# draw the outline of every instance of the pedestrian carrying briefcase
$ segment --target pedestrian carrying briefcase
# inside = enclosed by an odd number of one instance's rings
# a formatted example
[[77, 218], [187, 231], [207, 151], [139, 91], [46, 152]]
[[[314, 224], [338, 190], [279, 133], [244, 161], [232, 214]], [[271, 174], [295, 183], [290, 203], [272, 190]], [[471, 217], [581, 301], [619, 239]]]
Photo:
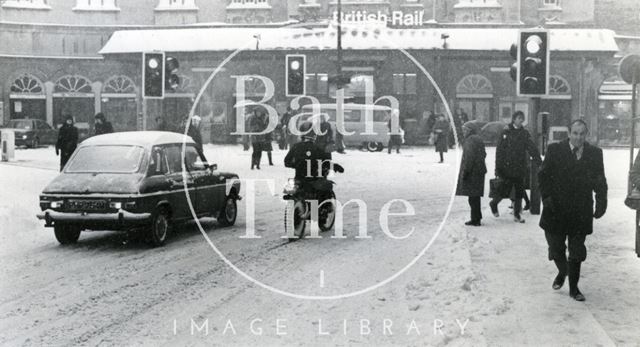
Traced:
[[497, 177], [490, 180], [490, 187], [489, 198], [508, 198], [510, 194], [510, 189], [511, 187], [507, 185], [504, 179]]

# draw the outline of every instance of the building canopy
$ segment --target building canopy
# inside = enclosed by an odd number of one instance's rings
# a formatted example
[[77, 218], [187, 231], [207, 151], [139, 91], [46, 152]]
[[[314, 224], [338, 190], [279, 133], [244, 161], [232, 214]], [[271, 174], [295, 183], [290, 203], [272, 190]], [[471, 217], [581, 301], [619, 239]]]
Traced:
[[[286, 27], [274, 28], [249, 28], [245, 27], [164, 29], [146, 30], [128, 30], [116, 31], [99, 53], [103, 55], [157, 51], [176, 52], [234, 51], [239, 49], [254, 50], [331, 50], [336, 48], [336, 28], [332, 26], [321, 28]], [[517, 41], [518, 28], [419, 28], [415, 29], [403, 28], [399, 29], [380, 26], [343, 25], [342, 45], [343, 49], [358, 50], [393, 49], [443, 49], [443, 35], [447, 35], [447, 50], [496, 51], [507, 51], [511, 45]], [[618, 49], [614, 31], [606, 29], [550, 29], [550, 43], [552, 51], [615, 53]]]

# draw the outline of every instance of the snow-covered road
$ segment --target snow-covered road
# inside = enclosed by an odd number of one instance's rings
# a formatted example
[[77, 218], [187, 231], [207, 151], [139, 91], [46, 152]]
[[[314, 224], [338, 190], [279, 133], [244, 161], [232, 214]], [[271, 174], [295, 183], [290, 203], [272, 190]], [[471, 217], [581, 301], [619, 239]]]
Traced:
[[[83, 233], [77, 246], [59, 247], [52, 232], [35, 219], [39, 192], [57, 174], [55, 157], [51, 148], [16, 151], [16, 162], [0, 164], [0, 243], [0, 345], [322, 345], [333, 344], [420, 345], [636, 345], [640, 343], [639, 285], [640, 261], [634, 254], [634, 213], [622, 205], [626, 182], [628, 152], [608, 149], [604, 154], [611, 193], [608, 215], [595, 223], [595, 234], [588, 238], [589, 255], [580, 286], [589, 301], [579, 304], [568, 297], [567, 288], [554, 292], [550, 287], [556, 270], [546, 259], [546, 243], [535, 216], [525, 215], [526, 225], [513, 224], [508, 217], [507, 201], [500, 206], [504, 217], [494, 220], [483, 200], [484, 227], [472, 228], [462, 225], [469, 218], [466, 198], [455, 198], [446, 224], [422, 258], [390, 283], [361, 295], [335, 300], [302, 300], [273, 293], [240, 276], [215, 254], [194, 223], [181, 226], [165, 247], [153, 249], [142, 242], [128, 240], [124, 234], [111, 232]], [[236, 172], [243, 178], [275, 180], [273, 193], [263, 183], [256, 183], [256, 232], [260, 239], [239, 238], [246, 233], [246, 189], [235, 227], [219, 228], [214, 219], [202, 219], [207, 236], [234, 265], [256, 280], [283, 291], [310, 296], [338, 295], [362, 290], [388, 278], [410, 263], [436, 234], [446, 212], [455, 183], [455, 152], [449, 152], [445, 164], [438, 164], [432, 148], [405, 149], [401, 155], [352, 151], [333, 158], [345, 166], [346, 174], [335, 176], [337, 197], [343, 202], [358, 198], [366, 203], [367, 238], [357, 238], [359, 222], [355, 204], [345, 208], [344, 227], [346, 238], [307, 239], [292, 243], [283, 240], [281, 188], [293, 172], [281, 166], [284, 152], [274, 151], [275, 166], [267, 166], [265, 154], [261, 170], [249, 170], [251, 153], [234, 146], [206, 146], [206, 156], [223, 170]], [[415, 231], [406, 239], [394, 239], [381, 231], [379, 217], [383, 205], [394, 199], [406, 199], [415, 209], [415, 215], [391, 217], [388, 225], [396, 237]], [[493, 172], [493, 150], [489, 148], [488, 169]], [[394, 204], [390, 211], [402, 212], [401, 204]]]

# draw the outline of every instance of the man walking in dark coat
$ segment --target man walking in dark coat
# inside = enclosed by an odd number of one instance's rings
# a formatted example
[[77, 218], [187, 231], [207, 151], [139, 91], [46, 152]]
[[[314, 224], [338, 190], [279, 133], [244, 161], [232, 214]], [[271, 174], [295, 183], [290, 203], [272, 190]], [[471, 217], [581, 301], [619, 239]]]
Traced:
[[291, 119], [294, 115], [291, 107], [287, 105], [287, 110], [283, 115], [280, 121], [282, 134], [284, 143], [283, 144], [283, 149], [287, 149], [291, 145], [293, 145], [296, 141], [296, 136], [292, 134], [291, 130], [289, 129], [290, 123], [289, 125]]
[[444, 158], [443, 153], [448, 151], [448, 140], [450, 124], [445, 120], [445, 115], [439, 114], [433, 129], [433, 133], [434, 139], [435, 149], [439, 154], [440, 159], [439, 163], [444, 163]]
[[200, 125], [201, 119], [198, 115], [194, 115], [191, 119], [189, 126], [187, 130], [187, 135], [191, 137], [195, 143], [196, 149], [202, 161], [206, 163], [206, 158], [204, 155], [203, 148], [202, 139], [200, 131]]
[[335, 142], [334, 141], [333, 130], [331, 125], [329, 122], [329, 116], [324, 114], [319, 116], [319, 127], [320, 133], [316, 137], [315, 143], [319, 149], [323, 150], [328, 156], [328, 159], [332, 157], [331, 153], [332, 153]]
[[[593, 232], [593, 218], [600, 218], [605, 214], [607, 206], [607, 184], [604, 170], [602, 150], [585, 142], [588, 131], [586, 123], [581, 120], [576, 120], [571, 124], [569, 139], [549, 145], [546, 156], [539, 174], [540, 195], [543, 200], [543, 210], [539, 225], [544, 230], [549, 249], [548, 259], [554, 261], [558, 269], [558, 274], [551, 285], [553, 289], [558, 290], [563, 286], [566, 275], [569, 277], [570, 296], [578, 301], [584, 301], [585, 297], [578, 288], [581, 264], [586, 258], [585, 237]], [[593, 193], [595, 193], [595, 213], [593, 206]], [[564, 242], [568, 243], [568, 260], [566, 256], [567, 246]]]
[[[496, 153], [495, 176], [504, 179], [505, 191], [515, 190], [514, 213], [514, 222], [524, 223], [524, 219], [522, 219], [520, 214], [522, 210], [522, 200], [524, 193], [525, 176], [529, 173], [527, 163], [529, 156], [539, 164], [541, 160], [539, 152], [532, 140], [531, 136], [527, 130], [523, 128], [524, 117], [524, 113], [520, 111], [516, 111], [512, 116], [512, 122], [503, 130], [497, 144]], [[502, 198], [498, 196], [493, 198], [489, 204], [492, 212], [495, 217], [499, 217], [498, 205]]]
[[113, 133], [113, 128], [111, 123], [107, 121], [103, 113], [100, 112], [95, 115], [94, 120], [95, 121], [94, 126], [94, 135], [99, 135], [104, 134]]
[[463, 145], [463, 152], [459, 174], [456, 195], [463, 196], [468, 196], [468, 200], [471, 210], [471, 219], [465, 223], [465, 225], [474, 226], [480, 226], [482, 217], [481, 208], [481, 198], [484, 194], [485, 175], [487, 171], [485, 163], [486, 153], [483, 140], [476, 134], [480, 131], [474, 123], [465, 123], [462, 127], [462, 131], [465, 137]]
[[58, 138], [55, 147], [56, 155], [60, 155], [60, 170], [61, 172], [68, 161], [70, 157], [75, 150], [77, 146], [78, 140], [78, 129], [74, 125], [74, 121], [72, 116], [68, 115], [65, 118], [65, 122], [59, 130], [58, 134]]

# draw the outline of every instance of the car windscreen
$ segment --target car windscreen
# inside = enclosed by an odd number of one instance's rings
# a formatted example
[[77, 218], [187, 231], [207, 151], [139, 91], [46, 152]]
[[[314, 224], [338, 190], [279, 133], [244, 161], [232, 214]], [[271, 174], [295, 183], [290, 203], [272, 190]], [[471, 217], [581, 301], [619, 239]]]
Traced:
[[20, 129], [31, 130], [33, 125], [31, 120], [11, 120], [8, 124], [8, 128]]
[[72, 159], [67, 165], [64, 171], [68, 173], [82, 173], [86, 172], [109, 173], [132, 173], [138, 171], [144, 152], [144, 148], [137, 146], [115, 145], [98, 145], [96, 146], [88, 146], [79, 148], [77, 152]]

